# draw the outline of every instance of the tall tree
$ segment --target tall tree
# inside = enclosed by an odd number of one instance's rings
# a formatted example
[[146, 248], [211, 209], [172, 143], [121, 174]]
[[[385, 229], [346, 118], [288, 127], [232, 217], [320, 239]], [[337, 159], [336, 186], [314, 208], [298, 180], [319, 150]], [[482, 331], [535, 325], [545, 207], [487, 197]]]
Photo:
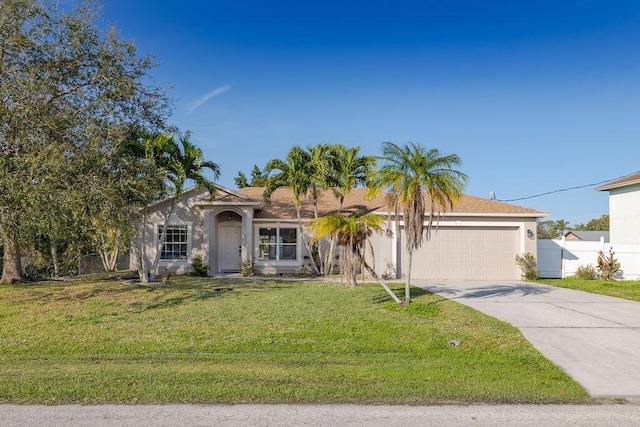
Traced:
[[[76, 186], [81, 177], [89, 179], [94, 173], [90, 170], [80, 176], [72, 175], [73, 164], [84, 162], [86, 152], [109, 153], [125, 130], [132, 124], [149, 129], [161, 129], [168, 114], [168, 102], [162, 90], [154, 86], [148, 70], [154, 65], [150, 57], [139, 58], [133, 43], [120, 40], [114, 28], [103, 31], [98, 28], [99, 13], [95, 3], [89, 0], [74, 3], [72, 7], [48, 0], [14, 0], [0, 2], [0, 234], [5, 246], [4, 268], [0, 282], [22, 282], [21, 247], [38, 234], [45, 234], [42, 229], [47, 221], [48, 208], [60, 200], [75, 200]], [[61, 224], [50, 223], [51, 232], [57, 235]], [[72, 212], [73, 218], [80, 218], [79, 212]], [[76, 209], [83, 209], [85, 205], [79, 204]]]
[[427, 149], [420, 144], [411, 143], [401, 146], [391, 142], [384, 142], [382, 149], [382, 155], [378, 158], [382, 165], [372, 181], [372, 194], [383, 189], [392, 195], [391, 200], [402, 208], [406, 247], [408, 254], [408, 269], [405, 287], [405, 304], [410, 303], [410, 289], [413, 252], [421, 246], [425, 238], [429, 240], [432, 232], [437, 231], [437, 223], [443, 213], [451, 209], [461, 196], [468, 177], [456, 168], [462, 165], [461, 159], [454, 154], [444, 156], [436, 149]]
[[588, 221], [587, 224], [578, 224], [572, 228], [578, 231], [609, 231], [609, 226], [610, 222], [609, 215], [605, 214], [598, 218], [595, 218]]
[[251, 180], [249, 181], [244, 173], [240, 171], [234, 179], [237, 188], [252, 187], [261, 187], [266, 186], [268, 179], [268, 174], [263, 171], [255, 164], [252, 169], [250, 174]]
[[288, 153], [284, 160], [277, 159], [273, 159], [268, 162], [265, 168], [265, 172], [270, 176], [263, 196], [265, 201], [269, 202], [271, 196], [275, 190], [282, 187], [287, 187], [292, 191], [294, 207], [296, 212], [298, 223], [298, 234], [310, 256], [311, 267], [316, 274], [319, 274], [319, 270], [312, 253], [312, 248], [304, 233], [304, 228], [301, 216], [301, 207], [303, 198], [306, 197], [312, 185], [312, 173], [310, 169], [311, 159], [310, 154], [299, 146], [295, 145]]
[[173, 195], [170, 204], [170, 209], [166, 217], [161, 236], [157, 244], [154, 262], [149, 273], [149, 280], [154, 281], [158, 271], [162, 251], [165, 243], [167, 227], [170, 223], [175, 212], [176, 202], [183, 193], [186, 180], [191, 180], [199, 187], [207, 188], [211, 198], [215, 197], [216, 189], [213, 181], [205, 176], [205, 171], [209, 170], [212, 174], [214, 180], [219, 178], [220, 169], [218, 164], [204, 159], [202, 151], [194, 144], [190, 142], [188, 136], [180, 137], [179, 144], [175, 143], [174, 139], [165, 137], [164, 148], [166, 155], [166, 160], [162, 166], [166, 171], [166, 178], [170, 185]]
[[[359, 155], [360, 147], [352, 147], [348, 148], [341, 144], [336, 144], [331, 146], [329, 150], [330, 172], [330, 177], [329, 182], [332, 186], [333, 192], [338, 201], [338, 213], [342, 212], [345, 197], [349, 195], [354, 188], [360, 185], [364, 185], [375, 166], [375, 157], [371, 156], [363, 156]], [[335, 244], [335, 240], [332, 239], [328, 252], [325, 271], [326, 274], [332, 274], [333, 268], [333, 257]]]

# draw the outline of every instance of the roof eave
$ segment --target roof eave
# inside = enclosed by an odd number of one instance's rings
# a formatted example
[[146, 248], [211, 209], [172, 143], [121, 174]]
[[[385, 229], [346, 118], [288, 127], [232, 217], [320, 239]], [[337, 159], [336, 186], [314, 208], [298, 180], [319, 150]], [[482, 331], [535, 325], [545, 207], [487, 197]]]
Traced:
[[617, 188], [640, 184], [640, 179], [619, 183], [613, 183], [605, 184], [601, 186], [595, 188], [596, 191], [606, 191]]

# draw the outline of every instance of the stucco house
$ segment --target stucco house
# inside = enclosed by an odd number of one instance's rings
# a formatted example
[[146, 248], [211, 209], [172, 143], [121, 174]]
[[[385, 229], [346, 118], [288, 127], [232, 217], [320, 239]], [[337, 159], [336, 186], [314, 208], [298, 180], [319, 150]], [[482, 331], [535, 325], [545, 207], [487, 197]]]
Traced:
[[[190, 271], [192, 258], [197, 255], [202, 257], [211, 275], [239, 271], [243, 262], [252, 262], [257, 273], [277, 274], [304, 271], [309, 260], [297, 228], [297, 220], [290, 189], [275, 190], [268, 205], [262, 198], [264, 188], [250, 187], [234, 190], [218, 186], [216, 197], [211, 201], [208, 191], [194, 188], [185, 191], [176, 203], [176, 210], [167, 230], [167, 238], [161, 258], [160, 272], [183, 273]], [[419, 279], [480, 279], [517, 280], [522, 276], [514, 261], [516, 254], [536, 253], [536, 219], [547, 214], [540, 211], [487, 199], [464, 195], [451, 212], [446, 213], [440, 221], [438, 231], [414, 253], [412, 277]], [[374, 267], [379, 274], [386, 273], [401, 279], [407, 272], [407, 257], [403, 233], [396, 234], [396, 220], [402, 230], [402, 218], [391, 217], [387, 231], [371, 238], [375, 254]], [[170, 198], [151, 205], [145, 226], [139, 228], [135, 244], [142, 242], [142, 232], [146, 233], [147, 255], [152, 260], [155, 255], [154, 243], [158, 241], [171, 202]], [[344, 209], [348, 211], [360, 208], [387, 217], [387, 208], [382, 194], [370, 200], [365, 197], [366, 189], [354, 189], [344, 202]], [[317, 204], [320, 215], [335, 211], [339, 205], [331, 190], [326, 190]], [[308, 220], [314, 218], [312, 200], [305, 199], [302, 206], [302, 217]], [[131, 268], [135, 267], [137, 260], [132, 253]]]
[[640, 173], [637, 173], [609, 182], [596, 188], [597, 191], [609, 191], [610, 240], [612, 244], [640, 244]]

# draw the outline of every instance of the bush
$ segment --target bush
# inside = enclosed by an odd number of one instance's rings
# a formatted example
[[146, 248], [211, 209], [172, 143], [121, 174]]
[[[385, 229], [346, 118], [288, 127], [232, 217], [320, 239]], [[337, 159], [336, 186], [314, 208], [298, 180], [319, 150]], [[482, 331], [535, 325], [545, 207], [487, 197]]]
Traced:
[[597, 278], [597, 274], [596, 269], [592, 266], [588, 264], [589, 265], [582, 265], [578, 267], [575, 273], [575, 277], [579, 279], [593, 280]]
[[516, 255], [515, 259], [516, 263], [522, 271], [522, 276], [527, 280], [534, 280], [539, 277], [536, 260], [533, 254], [527, 253], [523, 255]]
[[191, 276], [204, 277], [208, 276], [208, 266], [204, 265], [204, 262], [202, 257], [198, 255], [193, 257], [191, 265], [192, 269], [190, 273]]
[[614, 253], [613, 248], [609, 248], [609, 255], [607, 256], [601, 251], [599, 251], [597, 262], [597, 266], [601, 279], [608, 281], [614, 281], [614, 275], [620, 271], [620, 265], [618, 261], [614, 258]]
[[255, 269], [254, 265], [252, 261], [246, 261], [241, 264], [241, 268], [240, 272], [241, 276], [245, 277], [252, 276], [255, 274]]

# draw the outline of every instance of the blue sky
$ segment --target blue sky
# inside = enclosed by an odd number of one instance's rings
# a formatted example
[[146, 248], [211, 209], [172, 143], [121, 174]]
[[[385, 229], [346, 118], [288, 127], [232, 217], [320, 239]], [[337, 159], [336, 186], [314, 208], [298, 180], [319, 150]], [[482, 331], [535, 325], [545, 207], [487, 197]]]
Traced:
[[[134, 40], [141, 53], [154, 54], [159, 65], [153, 72], [160, 84], [173, 87], [168, 94], [176, 101], [171, 123], [192, 134], [192, 140], [202, 148], [207, 159], [217, 162], [223, 171], [219, 183], [234, 189], [234, 178], [240, 170], [248, 175], [254, 163], [262, 168], [270, 158], [282, 158], [294, 144], [340, 143], [360, 147], [365, 154], [379, 154], [382, 141], [415, 142], [463, 158], [463, 170], [470, 177], [466, 193], [486, 198], [494, 191], [498, 199], [513, 199], [613, 179], [640, 170], [640, 1], [377, 1], [232, 1], [104, 0], [104, 19], [117, 25], [123, 37]], [[575, 225], [608, 212], [607, 194], [588, 188], [512, 202], [551, 213], [549, 219], [564, 219]]]

